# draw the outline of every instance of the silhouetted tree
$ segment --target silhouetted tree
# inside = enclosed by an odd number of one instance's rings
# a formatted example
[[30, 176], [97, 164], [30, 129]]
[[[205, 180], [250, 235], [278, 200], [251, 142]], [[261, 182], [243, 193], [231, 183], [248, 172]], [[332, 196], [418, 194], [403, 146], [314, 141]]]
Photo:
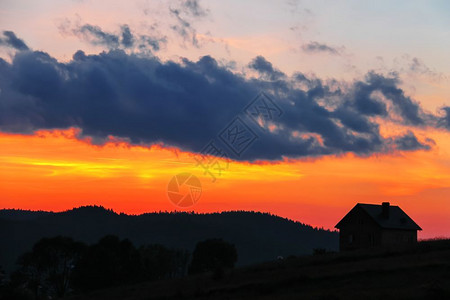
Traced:
[[172, 251], [167, 248], [163, 246], [158, 244], [152, 245], [146, 245], [139, 248], [139, 252], [141, 257], [141, 265], [143, 273], [144, 278], [152, 280], [157, 279], [161, 279], [167, 277], [169, 273], [173, 268], [174, 261], [173, 260], [173, 255]]
[[121, 240], [116, 236], [109, 235], [104, 237], [97, 243], [89, 247], [85, 254], [79, 262], [74, 271], [74, 280], [77, 286], [83, 290], [90, 290], [125, 283], [136, 281], [140, 273], [140, 257], [139, 253], [132, 243], [127, 239]]
[[232, 268], [237, 260], [237, 252], [235, 246], [232, 244], [222, 240], [223, 239], [208, 239], [204, 241], [198, 242], [193, 253], [192, 261], [189, 267], [189, 273], [191, 274], [203, 272], [208, 271], [214, 271], [223, 270], [223, 268]]
[[38, 241], [33, 247], [31, 252], [28, 252], [19, 257], [18, 264], [21, 267], [15, 275], [16, 284], [20, 283], [27, 288], [32, 291], [35, 299], [39, 299], [44, 296], [63, 297], [69, 289], [70, 285], [72, 272], [75, 265], [81, 257], [86, 246], [82, 243], [73, 241], [70, 237], [57, 236], [53, 238], [44, 238]]
[[6, 282], [6, 275], [4, 270], [2, 266], [0, 264], [0, 286], [3, 286]]
[[189, 251], [185, 250], [174, 250], [172, 257], [175, 266], [171, 272], [170, 277], [182, 277], [186, 275], [188, 266], [188, 263], [191, 255], [190, 255]]
[[178, 277], [185, 275], [185, 270], [188, 262], [189, 254], [187, 251], [169, 249], [162, 245], [156, 244], [151, 245], [147, 245], [139, 247], [139, 251], [141, 258], [141, 264], [143, 275], [143, 279], [147, 279], [151, 280]]
[[74, 293], [112, 286], [140, 281], [180, 277], [185, 275], [190, 253], [184, 250], [170, 249], [158, 244], [141, 246], [138, 251], [128, 239], [120, 240], [117, 236], [109, 235], [101, 239], [95, 244], [88, 246], [66, 237], [43, 238], [34, 245], [31, 251], [21, 255], [18, 261], [20, 268], [11, 274], [11, 280], [5, 283], [3, 272], [0, 266], [0, 300], [7, 299], [44, 299], [62, 297], [70, 290]]

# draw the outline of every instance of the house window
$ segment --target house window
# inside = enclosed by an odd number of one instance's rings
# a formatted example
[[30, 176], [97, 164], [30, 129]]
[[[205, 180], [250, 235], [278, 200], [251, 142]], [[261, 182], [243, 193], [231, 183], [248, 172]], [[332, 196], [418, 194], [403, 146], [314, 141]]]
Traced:
[[349, 236], [348, 242], [349, 240], [349, 244], [352, 244], [353, 242], [353, 236], [351, 233]]

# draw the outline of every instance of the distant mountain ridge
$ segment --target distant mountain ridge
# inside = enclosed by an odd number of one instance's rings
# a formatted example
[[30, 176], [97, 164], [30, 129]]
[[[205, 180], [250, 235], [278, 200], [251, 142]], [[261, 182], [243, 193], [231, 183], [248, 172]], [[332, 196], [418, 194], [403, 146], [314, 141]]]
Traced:
[[330, 250], [338, 250], [338, 234], [327, 230], [319, 229], [297, 222], [266, 213], [243, 211], [233, 211], [203, 214], [184, 212], [177, 212], [173, 213], [165, 212], [134, 215], [119, 214], [99, 206], [85, 206], [62, 212], [54, 212], [15, 210], [5, 209], [0, 211], [0, 265], [9, 272], [15, 268], [14, 264], [19, 255], [31, 249], [32, 245], [41, 238], [63, 235], [88, 243], [94, 243], [107, 234], [113, 234], [123, 238], [128, 238], [137, 246], [144, 244], [161, 244], [169, 247], [193, 251], [196, 243], [207, 238], [221, 238], [235, 244], [238, 252], [238, 265], [246, 265], [275, 259], [278, 256], [311, 254], [315, 248], [324, 248]]
[[48, 215], [53, 214], [53, 212], [41, 211], [24, 210], [18, 209], [3, 209], [1, 210], [0, 211], [0, 219], [15, 220], [21, 220], [34, 219], [39, 217]]

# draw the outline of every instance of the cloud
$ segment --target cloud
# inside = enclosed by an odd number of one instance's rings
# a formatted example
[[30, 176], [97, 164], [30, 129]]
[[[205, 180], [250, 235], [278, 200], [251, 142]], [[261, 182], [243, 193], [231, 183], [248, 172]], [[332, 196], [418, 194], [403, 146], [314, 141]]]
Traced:
[[303, 51], [309, 53], [326, 53], [334, 55], [340, 55], [342, 51], [342, 49], [340, 49], [330, 46], [326, 44], [317, 42], [315, 41], [311, 41], [311, 42], [302, 46]]
[[[126, 139], [135, 144], [160, 144], [177, 147], [184, 150], [198, 152], [213, 139], [218, 137], [237, 116], [250, 128], [256, 137], [254, 143], [238, 156], [233, 158], [243, 160], [276, 160], [352, 152], [358, 155], [366, 155], [396, 151], [428, 149], [430, 143], [422, 143], [409, 133], [402, 137], [382, 137], [377, 118], [393, 121], [410, 126], [428, 126], [429, 116], [423, 112], [419, 104], [410, 98], [398, 87], [399, 81], [395, 76], [387, 77], [371, 72], [361, 79], [349, 84], [330, 83], [298, 73], [291, 77], [281, 74], [263, 57], [257, 57], [249, 64], [257, 71], [270, 77], [277, 73], [277, 81], [264, 78], [246, 78], [217, 63], [213, 57], [205, 56], [196, 61], [185, 59], [180, 62], [169, 61], [163, 62], [156, 57], [136, 54], [117, 49], [95, 55], [87, 55], [82, 51], [75, 52], [72, 62], [60, 62], [45, 52], [35, 51], [18, 52], [10, 63], [0, 59], [0, 131], [30, 133], [39, 129], [80, 127], [82, 136], [89, 136], [99, 143], [113, 136]], [[251, 108], [276, 116], [270, 120], [256, 123], [244, 113], [246, 107], [260, 91], [265, 91], [271, 100], [256, 103]], [[222, 147], [231, 152], [223, 142]], [[393, 139], [396, 147], [393, 151]]]
[[250, 68], [255, 70], [261, 75], [266, 77], [271, 80], [276, 80], [285, 76], [285, 74], [278, 70], [274, 68], [272, 64], [263, 57], [262, 56], [258, 56], [252, 60], [249, 64]]
[[399, 78], [395, 74], [389, 78], [373, 72], [369, 72], [366, 79], [367, 83], [366, 87], [372, 91], [378, 91], [390, 100], [393, 105], [395, 110], [399, 114], [406, 125], [425, 125], [426, 120], [429, 116], [423, 110], [418, 103], [414, 101], [409, 97], [405, 95], [403, 90], [398, 86], [400, 82]]
[[133, 46], [135, 41], [135, 39], [133, 35], [130, 30], [129, 26], [125, 24], [121, 26], [121, 34], [122, 40], [121, 38], [121, 43], [125, 48], [129, 48]]
[[181, 0], [173, 7], [169, 7], [170, 14], [175, 17], [176, 23], [171, 26], [171, 27], [176, 33], [182, 37], [184, 41], [188, 42], [197, 48], [200, 47], [199, 41], [197, 36], [197, 32], [196, 28], [192, 24], [195, 20], [200, 19], [208, 15], [209, 11], [201, 6], [197, 0]]
[[176, 32], [185, 40], [191, 41], [192, 45], [193, 45], [197, 47], [199, 46], [198, 41], [196, 29], [191, 26], [190, 22], [189, 22], [181, 16], [181, 13], [179, 9], [172, 9], [171, 7], [170, 12], [177, 20], [177, 24], [171, 26], [172, 29]]
[[25, 50], [29, 50], [29, 48], [22, 39], [20, 39], [16, 36], [14, 32], [10, 31], [3, 31], [3, 38], [0, 38], [0, 46], [2, 45], [8, 47], [21, 51]]
[[190, 15], [197, 17], [203, 17], [209, 14], [209, 10], [208, 10], [204, 8], [200, 5], [198, 0], [187, 0], [183, 1], [180, 2], [182, 2], [182, 6], [187, 9]]
[[396, 74], [392, 74], [388, 77], [370, 71], [366, 76], [365, 81], [356, 82], [354, 92], [354, 100], [356, 107], [360, 113], [367, 115], [378, 116], [386, 116], [390, 113], [387, 110], [387, 103], [382, 100], [377, 98], [374, 93], [379, 92], [383, 97], [387, 98], [389, 104], [391, 104], [395, 113], [398, 114], [401, 119], [403, 124], [407, 125], [422, 126], [434, 120], [436, 117], [426, 113], [417, 102], [405, 95], [404, 91], [399, 86], [400, 80]]
[[437, 122], [439, 127], [443, 127], [449, 129], [450, 129], [450, 107], [448, 106], [444, 106], [446, 107], [442, 107], [441, 111], [442, 110], [444, 114], [445, 115], [439, 118], [438, 117], [438, 122]]
[[434, 140], [428, 139], [428, 144], [426, 143], [421, 143], [414, 134], [413, 132], [409, 131], [407, 133], [402, 136], [398, 137], [394, 139], [394, 142], [397, 148], [398, 149], [404, 151], [428, 150], [432, 149], [430, 144], [434, 144], [436, 142], [432, 141]]
[[192, 27], [190, 22], [189, 22], [181, 16], [181, 13], [179, 9], [170, 9], [171, 14], [177, 19], [177, 24], [171, 26], [172, 29], [182, 37], [185, 41], [189, 41], [193, 46], [198, 47], [199, 47], [199, 44], [196, 29]]
[[105, 32], [99, 26], [95, 26], [88, 24], [86, 24], [74, 29], [74, 33], [81, 35], [83, 39], [94, 45], [104, 45], [110, 48], [117, 48], [120, 44], [119, 38], [117, 35]]
[[444, 73], [436, 71], [436, 70], [430, 67], [421, 59], [417, 57], [413, 57], [408, 54], [404, 54], [399, 57], [394, 58], [391, 65], [387, 65], [383, 57], [379, 56], [376, 56], [377, 70], [385, 72], [394, 72], [400, 74], [405, 78], [409, 78], [409, 80], [415, 81], [419, 80], [431, 83], [440, 83], [443, 81], [448, 81], [449, 78]]
[[158, 37], [150, 35], [140, 34], [134, 34], [128, 24], [121, 25], [119, 32], [107, 32], [98, 26], [89, 24], [77, 25], [72, 27], [70, 21], [67, 20], [59, 26], [60, 31], [64, 34], [74, 35], [87, 42], [93, 45], [100, 45], [104, 46], [108, 49], [135, 49], [144, 50], [149, 49], [152, 51], [156, 51], [160, 50], [162, 45], [167, 43], [166, 37]]
[[435, 71], [426, 65], [420, 58], [415, 57], [411, 57], [405, 53], [400, 60], [395, 60], [399, 72], [404, 72], [408, 74], [423, 76], [430, 79], [431, 81], [438, 82], [449, 79], [443, 73]]

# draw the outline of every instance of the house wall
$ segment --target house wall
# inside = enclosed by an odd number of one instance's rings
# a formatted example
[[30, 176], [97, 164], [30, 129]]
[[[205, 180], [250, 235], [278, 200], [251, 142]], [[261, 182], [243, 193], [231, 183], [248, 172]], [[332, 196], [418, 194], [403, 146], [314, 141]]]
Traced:
[[388, 229], [390, 230], [384, 229], [386, 230], [383, 230], [381, 239], [382, 245], [388, 246], [407, 245], [413, 245], [417, 243], [417, 231], [415, 230], [400, 230]]
[[[340, 229], [340, 250], [348, 250], [364, 248], [369, 248], [379, 246], [382, 242], [382, 231], [380, 227], [373, 221], [371, 217], [367, 215], [368, 214], [361, 210], [354, 210], [346, 221]], [[385, 238], [390, 239], [387, 235]]]
[[417, 230], [411, 230], [382, 229], [366, 212], [361, 209], [355, 209], [346, 217], [345, 221], [340, 226], [340, 232], [339, 239], [341, 251], [346, 250], [380, 247], [397, 247], [413, 245], [417, 243]]

